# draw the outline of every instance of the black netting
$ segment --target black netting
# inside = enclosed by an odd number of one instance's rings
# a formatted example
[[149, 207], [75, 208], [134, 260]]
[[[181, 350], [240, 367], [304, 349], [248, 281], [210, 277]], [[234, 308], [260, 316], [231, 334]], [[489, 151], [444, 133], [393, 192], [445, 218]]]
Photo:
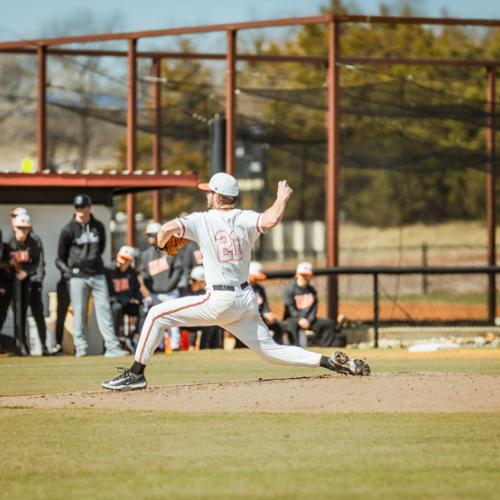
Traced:
[[[491, 116], [486, 113], [486, 100], [467, 98], [402, 78], [387, 81], [342, 87], [340, 104], [341, 128], [341, 163], [343, 167], [386, 169], [432, 170], [470, 168], [483, 168], [487, 160], [484, 143], [484, 131], [489, 119], [497, 130], [500, 125], [498, 105]], [[269, 144], [278, 147], [299, 144], [316, 146], [309, 155], [310, 160], [324, 164], [326, 139], [323, 116], [326, 109], [326, 89], [321, 87], [296, 89], [245, 87], [239, 88], [237, 126], [238, 139], [245, 142]], [[161, 135], [172, 140], [205, 141], [208, 135], [207, 122], [213, 116], [224, 112], [223, 88], [217, 85], [184, 83], [175, 89], [170, 81], [164, 90], [167, 97], [161, 109]], [[95, 92], [84, 97], [76, 95], [79, 89], [72, 89], [73, 97], [69, 98], [51, 87], [48, 102], [50, 107], [124, 127], [127, 119], [126, 99], [122, 88], [120, 95]], [[140, 97], [137, 121], [138, 130], [145, 133], [155, 133], [151, 96], [146, 94]], [[0, 95], [2, 103], [2, 120], [6, 121], [22, 106], [35, 100], [31, 97], [10, 93]], [[286, 115], [280, 117], [281, 109]]]

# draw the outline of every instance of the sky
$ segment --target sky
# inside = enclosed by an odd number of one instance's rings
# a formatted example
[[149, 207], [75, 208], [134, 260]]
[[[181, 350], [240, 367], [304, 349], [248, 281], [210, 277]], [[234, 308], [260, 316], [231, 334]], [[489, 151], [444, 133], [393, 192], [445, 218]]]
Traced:
[[[75, 20], [92, 18], [92, 22], [88, 26], [87, 32], [102, 32], [104, 26], [113, 25], [113, 31], [133, 31], [212, 24], [316, 15], [320, 14], [320, 7], [328, 4], [328, 0], [141, 0], [25, 0], [18, 2], [11, 0], [0, 0], [0, 41], [51, 36], [55, 26], [58, 31], [56, 35], [70, 34]], [[500, 1], [491, 0], [387, 0], [383, 2], [397, 11], [404, 4], [410, 4], [417, 15], [428, 16], [440, 16], [445, 8], [448, 15], [454, 17], [487, 18], [500, 18]], [[356, 5], [358, 13], [369, 15], [378, 15], [381, 0], [348, 0], [344, 3]]]

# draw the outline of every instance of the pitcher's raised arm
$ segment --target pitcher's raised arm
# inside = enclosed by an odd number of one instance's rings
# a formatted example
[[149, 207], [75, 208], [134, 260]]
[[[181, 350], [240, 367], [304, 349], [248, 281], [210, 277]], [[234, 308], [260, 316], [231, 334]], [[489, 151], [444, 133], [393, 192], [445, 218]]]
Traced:
[[276, 199], [272, 206], [265, 211], [262, 217], [261, 226], [264, 231], [270, 230], [279, 224], [283, 218], [287, 202], [293, 194], [293, 190], [288, 184], [286, 180], [278, 181], [278, 185]]

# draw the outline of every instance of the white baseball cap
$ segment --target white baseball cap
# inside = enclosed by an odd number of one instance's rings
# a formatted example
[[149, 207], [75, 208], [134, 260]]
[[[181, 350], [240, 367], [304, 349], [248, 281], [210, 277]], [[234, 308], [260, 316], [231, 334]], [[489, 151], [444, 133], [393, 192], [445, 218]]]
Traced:
[[267, 279], [267, 277], [263, 272], [263, 267], [261, 263], [256, 261], [252, 261], [251, 263], [250, 261], [249, 272], [249, 276], [251, 276], [255, 278], [253, 279], [259, 280], [263, 280]]
[[235, 197], [239, 195], [239, 188], [238, 181], [232, 176], [226, 173], [218, 173], [213, 175], [210, 179], [208, 183], [202, 183], [198, 185], [198, 188], [205, 191], [212, 191], [220, 194], [226, 196]]
[[17, 207], [10, 212], [10, 216], [13, 218], [18, 216], [21, 215], [29, 215], [28, 211], [26, 208], [22, 207]]
[[314, 275], [313, 274], [313, 267], [311, 263], [307, 262], [303, 262], [299, 263], [296, 270], [296, 274], [310, 276]]
[[22, 214], [16, 216], [13, 221], [13, 226], [19, 228], [31, 228], [32, 226], [30, 216], [26, 214]]
[[132, 246], [125, 245], [120, 248], [120, 249], [117, 255], [127, 260], [133, 260], [135, 256], [135, 250]]
[[157, 234], [161, 228], [161, 224], [157, 222], [151, 222], [147, 225], [145, 233], [149, 235], [150, 234]]
[[195, 266], [191, 271], [190, 276], [191, 280], [196, 281], [205, 281], [205, 275], [203, 266]]

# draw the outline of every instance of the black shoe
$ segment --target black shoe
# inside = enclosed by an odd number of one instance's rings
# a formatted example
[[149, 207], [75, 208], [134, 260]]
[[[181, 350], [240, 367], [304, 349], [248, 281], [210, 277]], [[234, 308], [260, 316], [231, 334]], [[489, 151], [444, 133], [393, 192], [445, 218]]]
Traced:
[[329, 363], [333, 370], [344, 374], [353, 375], [366, 376], [370, 375], [371, 371], [369, 365], [362, 360], [358, 359], [350, 359], [344, 352], [336, 351], [329, 359]]
[[120, 391], [127, 390], [131, 390], [142, 389], [146, 388], [147, 384], [144, 374], [136, 374], [132, 373], [130, 369], [118, 367], [118, 368], [122, 373], [116, 377], [108, 381], [102, 382], [102, 387], [107, 389]]
[[46, 346], [42, 346], [42, 356], [49, 356], [51, 355], [49, 351]]

